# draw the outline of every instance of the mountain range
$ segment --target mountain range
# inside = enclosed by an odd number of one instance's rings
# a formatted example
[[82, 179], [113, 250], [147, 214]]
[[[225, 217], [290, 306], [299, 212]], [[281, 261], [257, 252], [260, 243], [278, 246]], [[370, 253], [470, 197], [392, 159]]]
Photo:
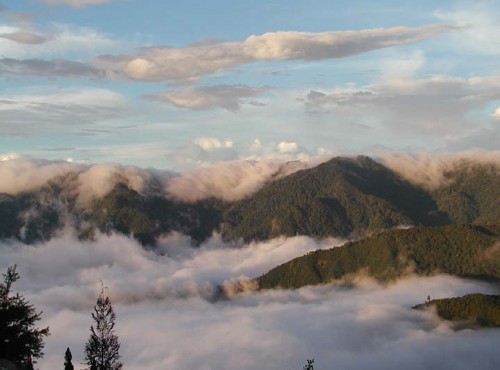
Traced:
[[500, 222], [500, 171], [495, 165], [465, 164], [447, 172], [442, 186], [430, 189], [414, 184], [370, 157], [354, 157], [337, 157], [317, 166], [284, 176], [277, 172], [261, 189], [239, 201], [228, 202], [214, 197], [193, 202], [178, 200], [151, 186], [149, 191], [139, 192], [118, 179], [110, 192], [83, 205], [78, 202], [77, 195], [67, 187], [72, 174], [54, 178], [37, 190], [14, 195], [0, 194], [0, 238], [14, 238], [29, 243], [47, 240], [64, 227], [69, 225], [77, 230], [81, 239], [92, 239], [98, 231], [105, 233], [116, 232], [132, 236], [145, 245], [153, 246], [161, 236], [176, 231], [190, 236], [196, 245], [215, 233], [220, 233], [225, 240], [264, 240], [279, 236], [307, 235], [319, 238], [331, 236], [357, 238], [399, 226], [432, 226], [471, 223], [476, 224], [494, 224]]

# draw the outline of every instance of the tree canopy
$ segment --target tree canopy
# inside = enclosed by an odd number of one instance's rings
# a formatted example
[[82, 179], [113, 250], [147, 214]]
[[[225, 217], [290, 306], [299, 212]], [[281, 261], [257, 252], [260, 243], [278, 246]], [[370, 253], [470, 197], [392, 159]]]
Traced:
[[36, 327], [36, 323], [41, 319], [42, 312], [37, 312], [34, 306], [29, 303], [21, 294], [12, 292], [12, 285], [19, 279], [19, 275], [16, 270], [16, 265], [8, 268], [6, 273], [2, 274], [4, 279], [3, 283], [0, 283], [0, 358], [14, 362], [28, 368], [32, 367], [33, 360], [43, 356], [44, 338], [49, 335], [49, 327], [41, 329]]

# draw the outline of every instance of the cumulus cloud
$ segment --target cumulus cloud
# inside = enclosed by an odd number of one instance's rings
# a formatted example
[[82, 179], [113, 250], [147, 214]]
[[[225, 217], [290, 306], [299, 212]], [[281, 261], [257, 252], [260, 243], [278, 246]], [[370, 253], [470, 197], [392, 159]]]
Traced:
[[2, 38], [25, 44], [35, 44], [33, 45], [41, 44], [45, 42], [49, 39], [47, 36], [42, 35], [26, 31], [18, 31], [16, 32], [8, 33], [4, 33], [0, 34], [0, 38]]
[[196, 369], [249, 370], [264, 366], [270, 370], [300, 368], [307, 358], [315, 358], [316, 365], [325, 368], [337, 367], [349, 370], [365, 368], [380, 369], [400, 369], [402, 365], [411, 370], [434, 368], [496, 368], [500, 365], [495, 344], [500, 340], [500, 333], [496, 330], [455, 332], [432, 313], [411, 310], [412, 306], [423, 301], [429, 295], [434, 298], [462, 295], [471, 292], [498, 293], [498, 286], [445, 276], [425, 278], [411, 278], [385, 287], [368, 280], [360, 280], [354, 288], [332, 286], [308, 287], [294, 291], [247, 292], [225, 300], [213, 300], [214, 295], [224, 283], [258, 275], [275, 265], [312, 250], [339, 244], [334, 240], [318, 241], [303, 237], [275, 240], [234, 249], [215, 238], [198, 249], [191, 248], [184, 237], [176, 234], [163, 241], [161, 253], [143, 250], [135, 241], [119, 236], [99, 236], [96, 244], [79, 243], [68, 237], [35, 246], [27, 246], [17, 243], [0, 243], [0, 268], [3, 272], [9, 264], [17, 263], [21, 278], [13, 289], [21, 291], [43, 313], [41, 325], [50, 325], [51, 336], [46, 339], [45, 356], [39, 363], [40, 368], [58, 368], [64, 348], [71, 347], [75, 364], [83, 361], [83, 347], [89, 335], [90, 313], [103, 280], [117, 313], [117, 333], [120, 339], [122, 360], [129, 369], [162, 370], [168, 368]]
[[500, 172], [500, 151], [496, 150], [488, 151], [477, 150], [454, 153], [436, 153], [432, 154], [427, 152], [410, 153], [389, 151], [384, 151], [376, 155], [377, 160], [400, 175], [411, 183], [433, 190], [449, 183], [447, 174], [463, 167], [469, 167], [480, 164], [485, 165], [492, 165]]
[[451, 134], [475, 124], [473, 120], [469, 117], [473, 110], [485, 109], [489, 103], [500, 99], [500, 76], [494, 76], [464, 78], [441, 76], [422, 79], [395, 79], [383, 80], [371, 85], [361, 87], [351, 84], [338, 87], [328, 92], [316, 91], [311, 91], [306, 95], [304, 104], [307, 111], [311, 113], [328, 113], [344, 117], [365, 117], [370, 116], [382, 125], [386, 125], [399, 131], [417, 132], [436, 135]]
[[242, 42], [217, 42], [196, 44], [182, 48], [162, 47], [153, 47], [145, 49], [144, 54], [112, 56], [105, 56], [100, 58], [100, 63], [118, 78], [151, 81], [182, 80], [195, 80], [204, 75], [225, 70], [238, 65], [261, 61], [290, 60], [320, 60], [345, 57], [378, 49], [417, 42], [442, 35], [456, 29], [451, 26], [439, 24], [414, 27], [397, 27], [385, 29], [372, 29], [356, 31], [344, 31], [315, 33], [288, 31], [271, 32], [260, 35], [252, 35]]
[[125, 99], [117, 93], [106, 89], [68, 89], [48, 91], [43, 95], [0, 95], [0, 110], [3, 122], [0, 128], [0, 133], [14, 135], [31, 135], [42, 132], [50, 132], [54, 127], [72, 129], [80, 125], [86, 125], [102, 121], [122, 115], [125, 108]]
[[148, 95], [145, 97], [151, 100], [164, 102], [178, 107], [197, 110], [203, 110], [217, 107], [234, 112], [238, 111], [243, 103], [248, 103], [245, 99], [259, 95], [268, 89], [263, 87], [257, 88], [246, 85], [239, 84], [237, 85], [221, 85], [194, 87], [158, 94]]

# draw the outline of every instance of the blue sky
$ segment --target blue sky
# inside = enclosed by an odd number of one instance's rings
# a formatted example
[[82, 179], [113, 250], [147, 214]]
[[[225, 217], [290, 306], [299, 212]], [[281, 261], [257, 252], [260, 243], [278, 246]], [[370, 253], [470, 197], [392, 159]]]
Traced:
[[307, 158], [326, 153], [370, 153], [382, 149], [412, 151], [438, 151], [491, 150], [500, 148], [500, 3], [496, 1], [422, 1], [417, 3], [396, 1], [261, 1], [53, 0], [0, 0], [0, 156], [28, 156], [89, 162], [114, 162], [162, 168], [182, 168], [224, 160], [271, 158], [286, 160]]

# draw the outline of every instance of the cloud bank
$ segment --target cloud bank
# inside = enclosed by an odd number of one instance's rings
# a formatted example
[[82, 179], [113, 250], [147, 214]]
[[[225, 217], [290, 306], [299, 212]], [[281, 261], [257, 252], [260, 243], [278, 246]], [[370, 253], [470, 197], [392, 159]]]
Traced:
[[[272, 152], [265, 151], [259, 141], [247, 159], [239, 159], [242, 153], [232, 141], [212, 138], [196, 138], [189, 150], [197, 152], [201, 157], [193, 157], [191, 152], [191, 160], [198, 159], [196, 168], [178, 173], [166, 170], [144, 169], [132, 166], [124, 166], [116, 164], [82, 164], [65, 161], [52, 161], [23, 157], [10, 153], [0, 156], [0, 178], [4, 179], [0, 184], [0, 192], [14, 195], [39, 189], [50, 181], [60, 184], [69, 194], [77, 194], [80, 204], [85, 205], [93, 198], [105, 196], [118, 182], [122, 182], [140, 193], [150, 193], [161, 194], [188, 202], [193, 202], [211, 197], [229, 201], [239, 200], [258, 191], [269, 181], [286, 176], [294, 172], [313, 167], [329, 159], [331, 155], [320, 153], [316, 155], [303, 155], [298, 144], [291, 142], [281, 142], [276, 144]], [[430, 153], [426, 152], [410, 153], [378, 150], [374, 154], [374, 158], [412, 183], [432, 190], [448, 183], [447, 174], [454, 170], [481, 164], [491, 165], [492, 170], [500, 171], [500, 151], [472, 151], [456, 153]]]
[[431, 154], [426, 152], [412, 153], [385, 151], [376, 155], [376, 159], [386, 166], [400, 175], [411, 183], [425, 188], [431, 190], [435, 190], [441, 186], [449, 184], [449, 180], [447, 174], [459, 169], [476, 165], [488, 165], [493, 166], [494, 170], [500, 172], [500, 151], [483, 151], [478, 150], [458, 153], [453, 153]]
[[233, 249], [214, 238], [199, 249], [190, 248], [187, 239], [176, 234], [164, 240], [159, 254], [144, 250], [135, 242], [123, 236], [102, 236], [93, 244], [77, 243], [70, 236], [32, 247], [16, 243], [0, 244], [0, 268], [3, 272], [9, 264], [17, 263], [21, 278], [16, 286], [38, 309], [44, 311], [42, 325], [50, 325], [51, 335], [46, 341], [45, 356], [39, 363], [40, 368], [58, 368], [66, 346], [71, 348], [75, 363], [83, 362], [83, 346], [89, 335], [90, 313], [103, 280], [117, 313], [117, 333], [122, 344], [121, 353], [126, 368], [159, 370], [169, 368], [193, 369], [252, 370], [265, 364], [266, 370], [300, 368], [307, 358], [315, 358], [317, 366], [324, 368], [361, 369], [399, 369], [403, 366], [412, 370], [457, 368], [465, 370], [471, 368], [494, 369], [500, 365], [496, 344], [500, 339], [499, 330], [454, 332], [431, 312], [413, 311], [410, 307], [423, 301], [429, 295], [434, 298], [461, 295], [471, 292], [498, 293], [497, 286], [445, 276], [426, 278], [411, 278], [385, 287], [368, 280], [360, 280], [354, 288], [330, 286], [309, 287], [294, 291], [247, 292], [226, 300], [213, 300], [218, 286], [261, 274], [272, 266], [317, 248], [323, 248], [339, 243], [334, 240], [319, 242], [303, 237], [274, 240]]

